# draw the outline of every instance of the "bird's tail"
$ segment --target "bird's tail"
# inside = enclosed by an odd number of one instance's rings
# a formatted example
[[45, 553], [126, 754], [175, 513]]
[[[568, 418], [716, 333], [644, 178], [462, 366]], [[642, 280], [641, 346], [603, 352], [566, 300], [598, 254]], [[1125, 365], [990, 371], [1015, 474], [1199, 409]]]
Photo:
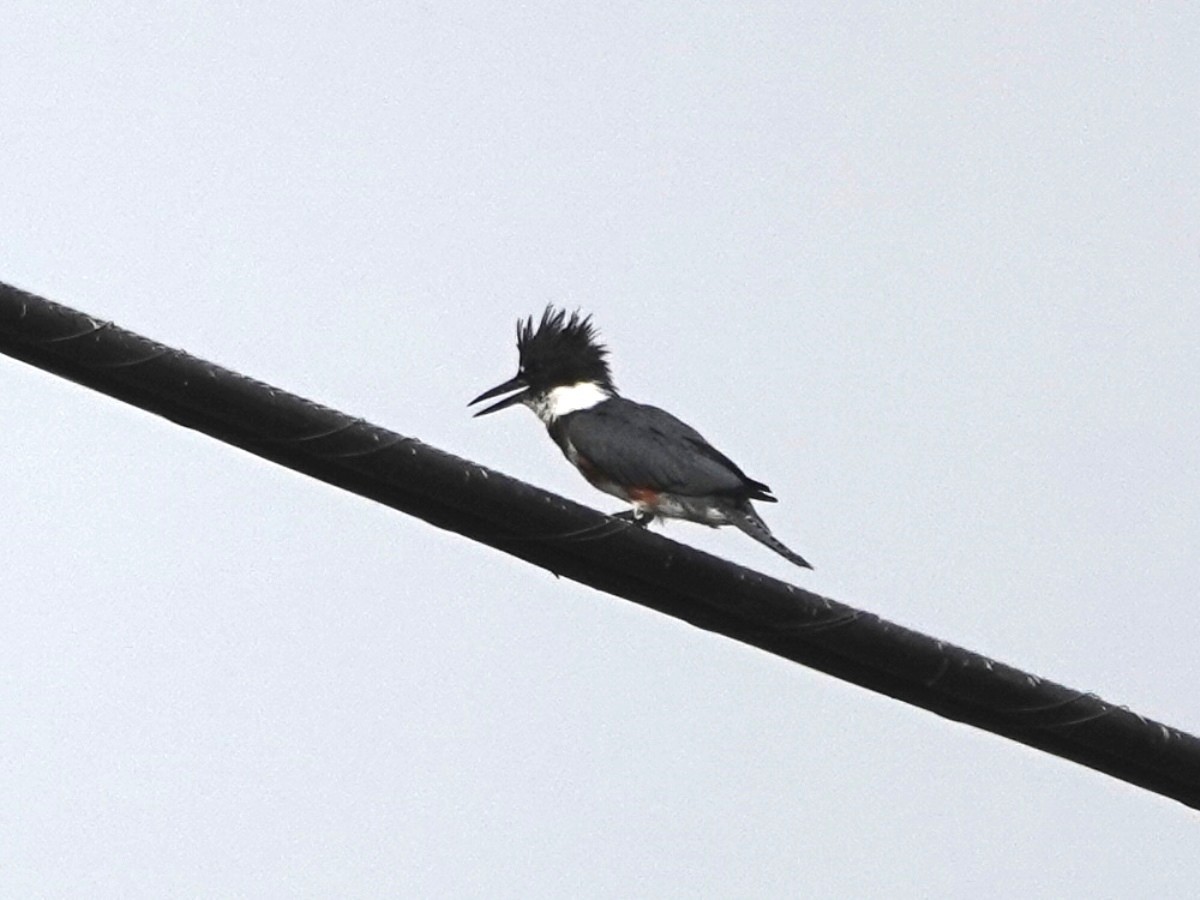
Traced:
[[802, 557], [791, 550], [775, 537], [765, 523], [758, 515], [751, 505], [747, 502], [743, 506], [728, 510], [728, 521], [745, 533], [795, 564], [802, 567], [812, 569], [812, 565]]

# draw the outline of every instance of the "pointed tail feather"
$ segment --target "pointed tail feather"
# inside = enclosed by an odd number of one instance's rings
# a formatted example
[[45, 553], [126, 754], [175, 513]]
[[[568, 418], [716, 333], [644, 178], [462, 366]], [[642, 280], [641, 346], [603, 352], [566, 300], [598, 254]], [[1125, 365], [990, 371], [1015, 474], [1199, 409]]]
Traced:
[[813, 569], [812, 565], [799, 555], [793, 552], [775, 537], [765, 523], [748, 503], [742, 508], [729, 510], [729, 522], [751, 537], [763, 544], [796, 565], [806, 568]]

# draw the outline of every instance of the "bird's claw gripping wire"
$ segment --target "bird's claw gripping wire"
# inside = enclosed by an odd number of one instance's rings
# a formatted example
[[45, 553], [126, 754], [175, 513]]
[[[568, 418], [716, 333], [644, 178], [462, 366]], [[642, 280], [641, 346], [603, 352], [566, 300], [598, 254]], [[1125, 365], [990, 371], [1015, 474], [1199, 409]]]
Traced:
[[632, 509], [611, 514], [612, 518], [631, 523], [640, 528], [647, 528], [656, 516], [652, 513], [636, 509]]

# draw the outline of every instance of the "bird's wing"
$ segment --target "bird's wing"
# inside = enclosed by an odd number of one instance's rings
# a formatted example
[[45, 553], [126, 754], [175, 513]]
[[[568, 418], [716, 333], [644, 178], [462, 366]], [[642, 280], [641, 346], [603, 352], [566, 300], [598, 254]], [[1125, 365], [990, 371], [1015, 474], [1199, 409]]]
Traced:
[[617, 483], [690, 496], [720, 495], [747, 496], [766, 488], [747, 477], [735, 464], [709, 444], [697, 431], [663, 410], [620, 398], [614, 399], [580, 414], [564, 417], [563, 425], [565, 436], [579, 454], [603, 474]]

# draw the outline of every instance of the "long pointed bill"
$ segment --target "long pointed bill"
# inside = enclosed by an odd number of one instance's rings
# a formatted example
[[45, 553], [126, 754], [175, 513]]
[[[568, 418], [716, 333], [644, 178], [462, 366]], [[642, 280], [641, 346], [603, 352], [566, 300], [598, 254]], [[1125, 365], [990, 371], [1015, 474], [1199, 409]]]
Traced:
[[528, 386], [523, 378], [518, 376], [481, 394], [470, 402], [469, 407], [485, 400], [513, 391], [518, 392], [473, 414], [477, 417], [501, 410], [521, 402], [528, 395]]

